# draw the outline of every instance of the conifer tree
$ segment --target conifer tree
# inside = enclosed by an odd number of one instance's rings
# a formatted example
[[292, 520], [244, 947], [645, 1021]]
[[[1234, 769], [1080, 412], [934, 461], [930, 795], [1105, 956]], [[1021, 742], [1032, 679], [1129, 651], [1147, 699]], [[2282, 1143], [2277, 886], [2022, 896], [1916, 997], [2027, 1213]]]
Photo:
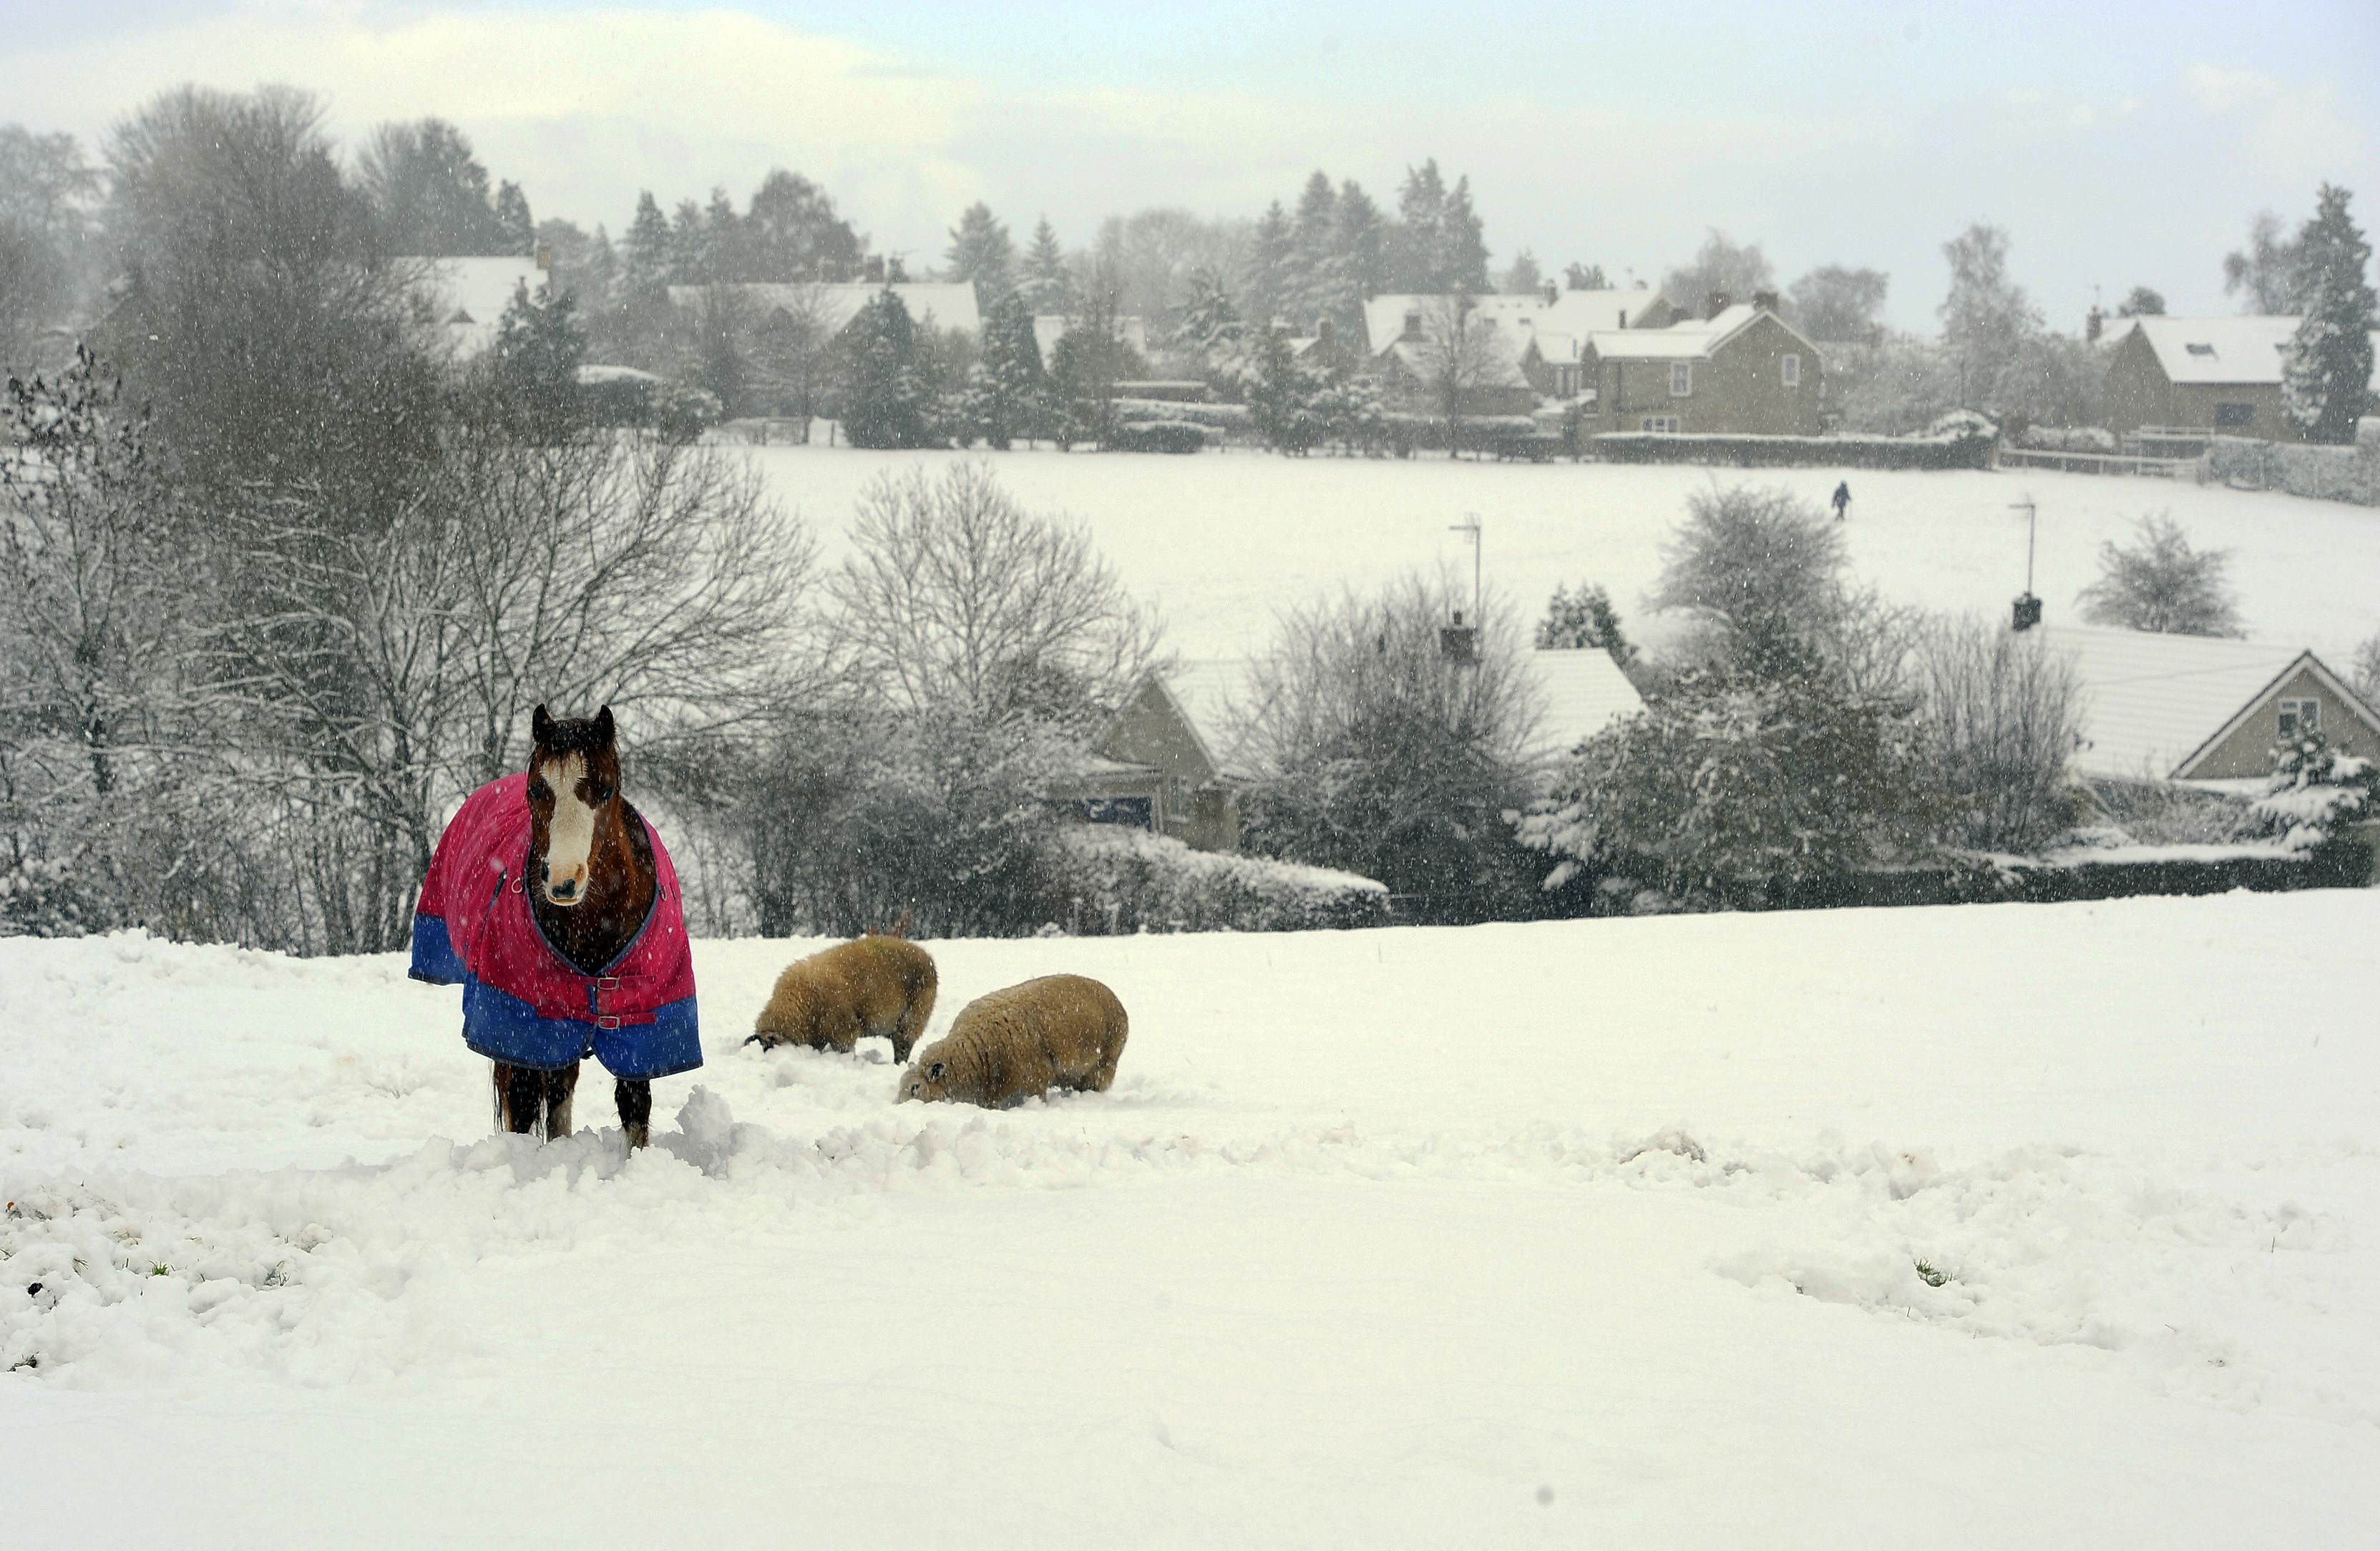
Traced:
[[904, 302], [888, 287], [861, 308], [844, 335], [849, 353], [849, 390], [843, 418], [844, 431], [852, 446], [865, 448], [914, 448], [929, 445], [923, 387], [917, 371], [916, 329]]
[[1189, 275], [1187, 298], [1173, 340], [1176, 348], [1198, 357], [1209, 371], [1221, 368], [1238, 350], [1245, 326], [1219, 271], [1202, 264]]
[[1328, 176], [1318, 169], [1310, 176], [1300, 195], [1292, 228], [1288, 270], [1280, 308], [1291, 317], [1293, 332], [1302, 335], [1313, 332], [1316, 321], [1338, 310], [1345, 285], [1339, 237], [1336, 190]]
[[1443, 264], [1447, 289], [1472, 295], [1489, 290], [1488, 268], [1489, 250], [1484, 241], [1484, 225], [1473, 206], [1467, 176], [1459, 178], [1445, 205]]
[[1345, 268], [1344, 280], [1349, 289], [1348, 314], [1339, 320], [1350, 329], [1360, 316], [1361, 303], [1389, 288], [1389, 227], [1378, 206], [1354, 179], [1342, 181], [1338, 195], [1338, 248]]
[[1246, 302], [1246, 320], [1259, 331], [1269, 331], [1272, 319], [1289, 303], [1293, 235], [1289, 215], [1278, 200], [1273, 201], [1256, 225], [1241, 292]]
[[622, 282], [625, 289], [636, 297], [645, 297], [668, 285], [674, 261], [671, 229], [650, 190], [641, 190], [634, 217], [622, 241]]
[[534, 255], [537, 244], [535, 225], [525, 194], [516, 183], [505, 179], [500, 185], [494, 200], [494, 214], [504, 255], [528, 257]]
[[993, 448], [1006, 451], [1015, 436], [1031, 434], [1047, 385], [1030, 311], [1018, 293], [1011, 291], [995, 299], [986, 319], [974, 411], [977, 428]]
[[1046, 215], [1038, 220], [1024, 261], [1020, 286], [1030, 311], [1036, 314], [1065, 313], [1072, 309], [1075, 298], [1073, 279], [1056, 234]]
[[973, 283], [987, 305], [1014, 289], [1014, 246], [1005, 225], [995, 218], [988, 205], [978, 200], [964, 212], [959, 225], [951, 231], [952, 245], [948, 252], [952, 280]]
[[2299, 327], [2283, 353], [2283, 394], [2291, 421], [2309, 442], [2338, 444], [2354, 442], [2357, 421], [2370, 406], [2369, 386], [2374, 366], [2374, 292], [2368, 279], [2371, 248], [2347, 212], [2350, 194], [2345, 188], [2325, 183], [2319, 191], [2316, 215], [2305, 224], [2299, 238], [2298, 289], [2304, 309]]
[[1434, 157], [1416, 168], [1409, 168], [1400, 191], [1398, 236], [1391, 249], [1392, 291], [1434, 295], [1448, 289], [1449, 276], [1445, 266], [1447, 193]]

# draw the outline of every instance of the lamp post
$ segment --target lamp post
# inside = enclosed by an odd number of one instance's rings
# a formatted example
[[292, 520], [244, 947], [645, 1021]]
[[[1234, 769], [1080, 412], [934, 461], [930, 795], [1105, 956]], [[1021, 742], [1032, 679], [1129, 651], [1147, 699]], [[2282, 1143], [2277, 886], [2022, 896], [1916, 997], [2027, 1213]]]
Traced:
[[2028, 544], [2027, 565], [2024, 591], [2013, 601], [2012, 629], [2019, 633], [2039, 624], [2042, 614], [2041, 601], [2033, 590], [2037, 520], [2036, 503], [2028, 492], [2021, 502], [2010, 504], [2009, 509], [2025, 511], [2028, 523]]

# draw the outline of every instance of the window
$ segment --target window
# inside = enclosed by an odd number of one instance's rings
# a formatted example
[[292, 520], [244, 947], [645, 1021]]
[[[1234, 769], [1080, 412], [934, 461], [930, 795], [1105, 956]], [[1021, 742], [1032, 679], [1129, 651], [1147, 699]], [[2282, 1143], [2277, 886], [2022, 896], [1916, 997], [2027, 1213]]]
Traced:
[[1152, 798], [1146, 796], [1134, 797], [1098, 797], [1083, 800], [1083, 815], [1089, 822], [1118, 825], [1147, 830], [1154, 827]]
[[1788, 388], [1798, 387], [1801, 378], [1801, 362], [1798, 354], [1788, 353], [1781, 357], [1782, 385]]
[[1678, 417], [1663, 415], [1659, 416], [1648, 415], [1641, 418], [1640, 428], [1642, 431], [1674, 433], [1678, 431], [1680, 423]]
[[2215, 355], [2215, 348], [2211, 344], [2200, 343], [2188, 343], [2185, 346], [2186, 352], [2192, 356], [2211, 357]]
[[2214, 425], [2218, 429], [2234, 429], [2252, 427], [2254, 420], [2254, 406], [2250, 403], [2231, 403], [2218, 402], [2215, 406]]
[[1672, 397], [1690, 396], [1692, 389], [1692, 364], [1688, 362], [1673, 362], [1670, 367], [1670, 391]]
[[1403, 316], [1403, 335], [1407, 338], [1419, 338], [1422, 333], [1422, 313], [1418, 310], [1409, 310]]
[[2320, 705], [2318, 699], [2306, 698], [2302, 699], [2284, 699], [2278, 702], [2278, 735], [2283, 738], [2292, 738], [2317, 732], [2320, 727]]

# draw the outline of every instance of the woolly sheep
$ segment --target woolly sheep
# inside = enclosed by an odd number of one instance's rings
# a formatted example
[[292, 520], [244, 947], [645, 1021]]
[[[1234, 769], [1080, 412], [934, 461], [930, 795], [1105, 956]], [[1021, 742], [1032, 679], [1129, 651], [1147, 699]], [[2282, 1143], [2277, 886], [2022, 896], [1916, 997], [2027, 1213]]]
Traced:
[[898, 1099], [965, 1102], [990, 1108], [1005, 1108], [1056, 1086], [1102, 1092], [1111, 1084], [1129, 1028], [1125, 1010], [1107, 986], [1086, 976], [1061, 975], [1038, 978], [979, 997], [960, 1011], [948, 1035], [922, 1050], [902, 1077]]
[[756, 1032], [747, 1042], [770, 1048], [791, 1042], [850, 1054], [863, 1036], [889, 1036], [896, 1061], [906, 1061], [935, 1005], [939, 975], [929, 953], [900, 937], [871, 935], [821, 951], [790, 964], [780, 975], [768, 1002], [756, 1019]]

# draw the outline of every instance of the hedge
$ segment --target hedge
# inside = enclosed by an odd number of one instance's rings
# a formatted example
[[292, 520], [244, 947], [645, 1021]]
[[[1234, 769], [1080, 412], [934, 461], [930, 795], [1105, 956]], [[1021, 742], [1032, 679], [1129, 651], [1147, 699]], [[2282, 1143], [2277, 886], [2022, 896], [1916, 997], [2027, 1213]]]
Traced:
[[1174, 421], [1229, 430], [1245, 430], [1252, 428], [1251, 411], [1247, 406], [1235, 404], [1208, 404], [1119, 397], [1112, 402], [1115, 415], [1124, 421]]
[[2211, 438], [2204, 465], [2208, 478], [2228, 484], [2252, 484], [2260, 489], [2277, 488], [2299, 496], [2380, 506], [2380, 446], [2365, 440], [2351, 447], [2282, 443], [2231, 437]]
[[1384, 925], [1389, 915], [1389, 891], [1382, 883], [1357, 875], [1248, 856], [1196, 851], [1176, 839], [1118, 824], [1069, 825], [1057, 836], [1055, 892], [1071, 904], [1071, 929], [1083, 934], [1215, 930], [1273, 931], [1350, 928]]
[[1201, 425], [1179, 419], [1130, 421], [1121, 424], [1104, 445], [1104, 450], [1167, 454], [1196, 454], [1206, 446], [1207, 429]]
[[1592, 435], [1589, 451], [1608, 462], [1646, 464], [1727, 464], [1742, 467], [1843, 467], [1862, 468], [1929, 470], [1989, 467], [1994, 441], [1986, 437], [1786, 436], [1646, 432], [1609, 432]]

